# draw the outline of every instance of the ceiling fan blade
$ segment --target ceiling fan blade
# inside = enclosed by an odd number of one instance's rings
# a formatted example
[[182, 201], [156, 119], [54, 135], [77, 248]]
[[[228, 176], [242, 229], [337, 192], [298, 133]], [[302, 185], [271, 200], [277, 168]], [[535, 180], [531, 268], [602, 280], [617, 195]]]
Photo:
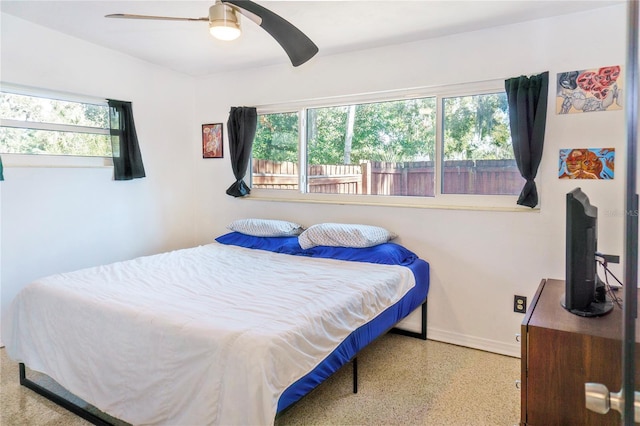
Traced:
[[292, 24], [280, 16], [269, 10], [249, 0], [222, 0], [222, 3], [232, 5], [241, 13], [250, 17], [245, 11], [258, 16], [262, 22], [258, 24], [273, 37], [278, 42], [288, 55], [294, 68], [306, 62], [310, 59], [317, 53], [319, 49], [308, 37]]
[[202, 21], [209, 22], [209, 17], [197, 18], [188, 18], [174, 17], [152, 16], [147, 15], [125, 14], [110, 14], [104, 16], [107, 18], [112, 18], [135, 19], [157, 20], [180, 21]]

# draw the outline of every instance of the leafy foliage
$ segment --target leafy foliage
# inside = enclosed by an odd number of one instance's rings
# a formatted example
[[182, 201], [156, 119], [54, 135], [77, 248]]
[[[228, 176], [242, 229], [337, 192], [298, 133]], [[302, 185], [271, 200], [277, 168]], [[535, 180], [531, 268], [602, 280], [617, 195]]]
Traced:
[[444, 160], [487, 159], [513, 159], [513, 154], [510, 137], [506, 93], [448, 98], [444, 99]]
[[107, 135], [100, 135], [83, 133], [63, 132], [41, 130], [0, 127], [0, 152], [5, 153], [36, 154], [61, 155], [94, 156], [112, 156], [111, 141]]
[[[361, 104], [352, 109], [353, 131], [350, 153], [351, 164], [365, 161], [415, 161], [432, 158], [435, 150], [435, 98], [427, 98], [416, 100]], [[343, 164], [347, 136], [347, 127], [350, 111], [348, 106], [310, 110], [314, 114], [308, 121], [315, 130], [308, 140], [308, 150], [309, 164]]]
[[[433, 160], [435, 156], [436, 140], [436, 97], [361, 104], [353, 106], [337, 106], [307, 110], [307, 161], [308, 165], [323, 164], [327, 165], [356, 164], [365, 161], [383, 161], [392, 162]], [[505, 93], [448, 98], [444, 100], [444, 160], [481, 159], [506, 159], [513, 158], [508, 125], [507, 101]], [[298, 117], [296, 113], [261, 115], [253, 149], [254, 159], [298, 162]]]
[[252, 154], [255, 159], [269, 159], [275, 161], [281, 161], [298, 162], [298, 113], [281, 113], [279, 114], [259, 115], [258, 124]]
[[[0, 117], [9, 120], [14, 120], [26, 123], [24, 127], [0, 127], [0, 153], [50, 154], [93, 156], [111, 156], [111, 146], [109, 136], [101, 134], [87, 133], [81, 129], [74, 131], [73, 126], [80, 126], [98, 129], [109, 129], [109, 115], [107, 106], [65, 101], [7, 93], [0, 93]], [[57, 125], [69, 126], [68, 131], [37, 129], [41, 123]]]

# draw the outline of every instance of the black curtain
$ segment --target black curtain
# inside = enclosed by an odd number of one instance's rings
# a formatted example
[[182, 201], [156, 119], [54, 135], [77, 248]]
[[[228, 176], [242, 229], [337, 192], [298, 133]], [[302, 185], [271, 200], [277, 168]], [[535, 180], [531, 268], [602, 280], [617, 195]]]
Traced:
[[250, 193], [250, 189], [243, 180], [246, 173], [251, 154], [252, 146], [256, 132], [257, 124], [257, 115], [256, 108], [250, 107], [232, 107], [227, 124], [229, 139], [229, 148], [232, 168], [236, 181], [227, 189], [226, 193], [231, 196], [238, 197], [246, 196]]
[[508, 99], [510, 126], [513, 146], [517, 165], [522, 177], [527, 180], [518, 200], [517, 204], [534, 208], [538, 203], [538, 192], [534, 181], [542, 156], [546, 122], [548, 91], [548, 71], [538, 75], [529, 77], [522, 76], [505, 80], [505, 87]]
[[131, 102], [112, 100], [108, 99], [110, 117], [111, 139], [113, 153], [114, 175], [114, 180], [128, 180], [145, 177], [145, 172], [136, 132], [133, 115]]

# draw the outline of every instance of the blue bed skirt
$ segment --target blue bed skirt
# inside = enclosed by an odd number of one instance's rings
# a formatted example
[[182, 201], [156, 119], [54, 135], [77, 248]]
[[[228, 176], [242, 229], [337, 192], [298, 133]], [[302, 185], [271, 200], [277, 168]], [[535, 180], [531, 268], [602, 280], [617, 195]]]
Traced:
[[426, 301], [429, 285], [429, 264], [421, 259], [417, 259], [408, 266], [412, 271], [416, 279], [416, 285], [398, 302], [384, 311], [374, 319], [355, 330], [326, 358], [314, 369], [287, 388], [281, 396], [278, 402], [277, 413], [281, 412], [299, 400], [347, 363], [362, 349], [389, 330], [400, 321], [406, 317]]

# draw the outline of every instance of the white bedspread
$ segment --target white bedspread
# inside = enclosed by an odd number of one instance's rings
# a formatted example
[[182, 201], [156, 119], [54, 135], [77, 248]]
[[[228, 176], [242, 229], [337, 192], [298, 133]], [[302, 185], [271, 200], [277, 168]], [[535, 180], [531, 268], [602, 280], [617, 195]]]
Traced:
[[285, 389], [316, 366], [355, 329], [369, 321], [401, 298], [415, 283], [413, 273], [405, 267], [299, 257], [214, 243], [206, 245], [43, 278], [27, 286], [13, 302], [4, 336], [9, 356], [35, 370], [46, 373], [76, 395], [111, 415], [134, 424], [203, 425], [264, 425], [273, 423], [278, 399]]

